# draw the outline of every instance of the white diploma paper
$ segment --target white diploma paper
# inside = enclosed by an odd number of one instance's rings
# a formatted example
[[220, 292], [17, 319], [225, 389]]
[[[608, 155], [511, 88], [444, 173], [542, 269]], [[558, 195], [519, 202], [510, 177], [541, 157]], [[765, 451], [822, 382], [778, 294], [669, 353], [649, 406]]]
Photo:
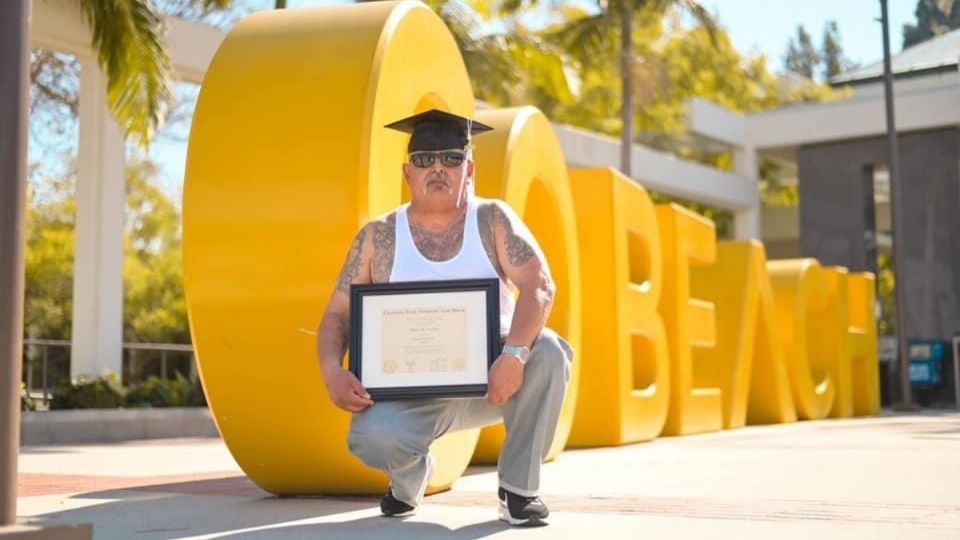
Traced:
[[483, 384], [487, 382], [487, 359], [485, 295], [484, 291], [464, 291], [377, 295], [368, 295], [363, 298], [363, 322], [361, 379], [367, 388], [416, 386]]
[[382, 329], [381, 374], [403, 373], [416, 373], [461, 372], [467, 370], [466, 358], [467, 308], [463, 306], [441, 306], [437, 307], [420, 307], [382, 310], [383, 325]]

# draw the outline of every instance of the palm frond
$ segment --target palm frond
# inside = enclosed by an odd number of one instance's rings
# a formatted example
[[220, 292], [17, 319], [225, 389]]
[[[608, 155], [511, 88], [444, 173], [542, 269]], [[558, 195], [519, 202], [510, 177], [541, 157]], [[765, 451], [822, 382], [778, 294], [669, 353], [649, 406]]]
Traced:
[[489, 20], [494, 17], [497, 6], [494, 0], [460, 0], [465, 2], [471, 8], [484, 20]]
[[580, 18], [544, 35], [546, 40], [557, 45], [563, 50], [569, 51], [571, 55], [583, 60], [588, 60], [606, 49], [609, 45], [607, 38], [609, 27], [609, 22], [605, 13], [599, 13]]
[[500, 0], [497, 4], [495, 11], [501, 17], [515, 14], [522, 10], [529, 8], [534, 7], [538, 4], [538, 0]]
[[477, 96], [486, 101], [500, 105], [508, 105], [518, 102], [526, 102], [524, 93], [535, 92], [549, 100], [567, 104], [573, 101], [579, 81], [565, 68], [569, 64], [558, 49], [545, 42], [540, 36], [526, 32], [519, 28], [505, 34], [491, 34], [484, 24], [483, 16], [474, 5], [477, 1], [453, 0], [444, 3], [439, 12], [456, 40], [466, 65]]
[[200, 0], [202, 5], [203, 9], [209, 11], [220, 10], [224, 10], [229, 8], [233, 4], [233, 0]]
[[706, 29], [713, 45], [715, 44], [716, 34], [718, 27], [717, 22], [701, 2], [700, 0], [638, 0], [637, 7], [639, 16], [646, 16], [660, 18], [672, 8], [677, 7], [689, 13], [698, 24]]
[[568, 63], [561, 52], [537, 38], [521, 34], [514, 34], [509, 37], [508, 43], [513, 64], [527, 76], [530, 83], [534, 88], [539, 90], [542, 97], [567, 105], [572, 104], [578, 92], [580, 82], [575, 71], [567, 69]]
[[717, 22], [705, 7], [699, 2], [695, 0], [679, 0], [679, 4], [694, 17], [697, 22], [707, 30], [712, 45], [717, 45], [717, 32], [718, 26]]
[[[174, 73], [163, 39], [163, 20], [152, 8], [149, 0], [80, 0], [81, 11], [92, 31], [92, 42], [100, 65], [107, 76], [107, 97], [110, 108], [126, 135], [133, 137], [144, 147], [154, 133], [162, 124], [165, 111], [173, 99], [172, 84]], [[207, 0], [211, 3], [219, 3], [227, 0]]]

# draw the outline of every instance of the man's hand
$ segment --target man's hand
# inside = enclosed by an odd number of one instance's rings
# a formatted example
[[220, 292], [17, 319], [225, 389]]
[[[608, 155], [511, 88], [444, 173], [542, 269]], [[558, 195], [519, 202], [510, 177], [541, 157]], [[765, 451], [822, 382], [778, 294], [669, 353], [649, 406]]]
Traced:
[[374, 403], [370, 396], [353, 373], [338, 367], [325, 374], [324, 378], [328, 393], [334, 404], [343, 409], [352, 412], [360, 412], [366, 409]]
[[498, 406], [505, 404], [520, 388], [523, 382], [523, 365], [515, 356], [501, 354], [491, 367], [488, 376], [488, 390], [485, 397], [490, 404]]

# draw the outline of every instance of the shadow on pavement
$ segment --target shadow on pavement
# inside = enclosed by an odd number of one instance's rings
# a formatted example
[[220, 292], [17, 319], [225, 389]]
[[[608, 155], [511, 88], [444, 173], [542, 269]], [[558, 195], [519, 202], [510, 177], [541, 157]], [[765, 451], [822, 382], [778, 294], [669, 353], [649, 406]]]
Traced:
[[471, 524], [455, 529], [436, 523], [415, 522], [373, 516], [336, 523], [303, 524], [275, 527], [263, 530], [239, 532], [218, 537], [227, 540], [262, 540], [276, 538], [348, 538], [352, 540], [377, 539], [402, 539], [406, 538], [420, 540], [436, 539], [475, 540], [505, 531], [511, 527], [498, 520], [493, 520]]
[[[506, 530], [508, 526], [496, 520], [468, 524], [455, 530], [440, 524], [380, 517], [377, 497], [317, 497], [279, 498], [266, 494], [245, 477], [223, 478], [87, 492], [71, 496], [70, 500], [87, 506], [33, 516], [31, 522], [51, 524], [92, 523], [96, 540], [126, 540], [133, 538], [148, 540], [169, 540], [206, 535], [221, 538], [249, 540], [257, 538], [349, 538], [355, 540], [366, 538], [407, 538], [422, 540], [434, 538], [477, 539]], [[303, 522], [317, 519], [319, 523]]]

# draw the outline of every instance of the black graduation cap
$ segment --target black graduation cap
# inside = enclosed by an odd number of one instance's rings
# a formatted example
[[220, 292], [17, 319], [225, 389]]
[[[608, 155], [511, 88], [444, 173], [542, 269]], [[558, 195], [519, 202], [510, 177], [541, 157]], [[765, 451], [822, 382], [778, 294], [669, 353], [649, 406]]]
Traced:
[[[407, 151], [439, 150], [457, 148], [465, 148], [470, 140], [470, 135], [482, 133], [494, 129], [489, 126], [458, 115], [436, 109], [432, 109], [397, 121], [383, 127], [411, 134]], [[466, 133], [469, 125], [470, 134]]]

